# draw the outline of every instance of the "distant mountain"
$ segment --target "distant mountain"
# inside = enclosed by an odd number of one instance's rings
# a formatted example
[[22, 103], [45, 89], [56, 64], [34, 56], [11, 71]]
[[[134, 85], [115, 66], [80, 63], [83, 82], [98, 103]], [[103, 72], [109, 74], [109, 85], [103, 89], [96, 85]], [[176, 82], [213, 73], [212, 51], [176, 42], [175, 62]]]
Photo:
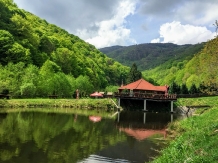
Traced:
[[117, 46], [105, 47], [100, 49], [101, 52], [105, 54], [109, 53], [113, 51], [115, 51], [122, 48], [125, 48], [127, 46], [123, 46], [115, 45]]
[[[208, 41], [204, 44], [203, 48], [190, 59], [184, 59], [180, 61], [174, 60], [172, 59], [168, 61], [163, 64], [156, 67], [152, 69], [143, 71], [142, 73], [144, 77], [151, 79], [161, 85], [167, 84], [169, 85], [173, 83], [174, 82], [179, 85], [185, 84], [189, 89], [190, 89], [193, 84], [195, 84], [202, 92], [206, 93], [217, 94], [218, 92], [218, 57], [218, 53], [217, 49], [218, 45], [218, 37]], [[198, 45], [194, 45], [190, 47], [188, 48], [190, 49], [194, 47]], [[190, 53], [190, 57], [192, 55], [191, 51]], [[194, 49], [193, 52], [194, 54]]]
[[203, 48], [204, 43], [197, 44], [193, 45], [189, 44], [183, 45], [178, 45], [170, 43], [148, 43], [144, 44], [141, 44], [129, 46], [117, 46], [107, 47], [99, 49], [102, 53], [104, 53], [109, 57], [114, 59], [123, 64], [127, 66], [131, 66], [135, 62], [139, 70], [147, 70], [153, 68], [162, 64], [170, 60], [177, 60], [178, 62], [184, 60], [190, 59]]

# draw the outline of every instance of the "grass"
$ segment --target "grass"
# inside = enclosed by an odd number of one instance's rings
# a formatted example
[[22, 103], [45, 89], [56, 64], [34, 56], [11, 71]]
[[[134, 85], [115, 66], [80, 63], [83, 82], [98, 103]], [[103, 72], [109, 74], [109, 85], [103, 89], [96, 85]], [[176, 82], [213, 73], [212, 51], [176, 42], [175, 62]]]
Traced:
[[184, 119], [180, 121], [177, 121], [169, 125], [168, 128], [169, 132], [176, 137], [172, 140], [171, 139], [169, 146], [160, 152], [160, 156], [155, 159], [152, 163], [187, 163], [191, 162], [196, 163], [205, 163], [203, 162], [213, 163], [217, 162], [218, 158], [218, 118], [218, 97], [204, 97], [206, 98], [183, 99], [179, 99], [177, 103], [190, 106], [208, 105], [212, 107], [206, 110], [198, 116], [194, 116]]
[[176, 101], [178, 102], [175, 102], [176, 105], [185, 106], [204, 106], [208, 105], [209, 106], [218, 107], [218, 96], [212, 96], [210, 97], [193, 98], [180, 98]]
[[90, 109], [90, 108], [109, 109], [114, 109], [115, 107], [111, 100], [109, 99], [12, 99], [8, 100], [0, 100], [0, 107], [3, 108], [37, 108], [41, 107], [45, 108], [49, 108], [53, 107], [58, 108], [80, 108], [84, 109], [85, 108]]

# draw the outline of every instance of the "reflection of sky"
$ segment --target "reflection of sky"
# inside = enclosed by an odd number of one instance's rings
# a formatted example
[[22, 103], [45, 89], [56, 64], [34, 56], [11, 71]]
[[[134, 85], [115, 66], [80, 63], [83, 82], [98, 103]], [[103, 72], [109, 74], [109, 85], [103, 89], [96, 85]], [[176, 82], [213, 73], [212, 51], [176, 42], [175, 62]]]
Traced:
[[107, 157], [105, 157], [98, 155], [90, 155], [89, 157], [83, 160], [78, 162], [79, 163], [110, 163], [112, 162], [117, 163], [115, 162], [119, 163], [117, 162], [122, 163], [131, 163], [127, 160], [123, 159], [115, 159]]

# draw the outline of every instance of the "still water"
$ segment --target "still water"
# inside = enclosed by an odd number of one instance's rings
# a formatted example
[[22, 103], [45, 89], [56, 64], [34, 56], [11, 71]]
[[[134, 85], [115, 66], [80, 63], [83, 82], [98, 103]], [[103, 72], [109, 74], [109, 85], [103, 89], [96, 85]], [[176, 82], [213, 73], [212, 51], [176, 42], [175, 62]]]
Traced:
[[165, 128], [168, 123], [175, 119], [174, 115], [168, 114], [163, 114], [136, 112], [122, 112], [116, 115], [117, 117], [112, 119], [94, 115], [88, 116], [72, 113], [65, 114], [61, 113], [26, 112], [16, 112], [14, 113], [0, 113], [0, 162], [3, 163], [84, 163], [122, 162], [135, 163], [142, 163], [147, 162], [157, 155], [159, 150], [163, 147], [163, 141], [166, 136]]

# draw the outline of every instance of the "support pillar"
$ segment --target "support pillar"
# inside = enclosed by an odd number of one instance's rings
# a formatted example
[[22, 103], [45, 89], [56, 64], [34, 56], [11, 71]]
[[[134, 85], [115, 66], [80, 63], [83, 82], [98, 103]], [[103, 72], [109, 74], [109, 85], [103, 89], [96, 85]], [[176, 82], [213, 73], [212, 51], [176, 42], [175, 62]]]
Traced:
[[120, 121], [120, 111], [118, 111], [117, 123], [118, 122]]
[[173, 101], [171, 101], [171, 113], [173, 113]]
[[144, 125], [146, 122], [146, 115], [147, 113], [145, 111], [144, 116], [144, 120], [143, 118]]
[[118, 98], [118, 106], [120, 109], [120, 98]]
[[173, 114], [171, 114], [171, 122], [173, 122]]
[[144, 100], [144, 111], [147, 111], [146, 102], [146, 100]]

